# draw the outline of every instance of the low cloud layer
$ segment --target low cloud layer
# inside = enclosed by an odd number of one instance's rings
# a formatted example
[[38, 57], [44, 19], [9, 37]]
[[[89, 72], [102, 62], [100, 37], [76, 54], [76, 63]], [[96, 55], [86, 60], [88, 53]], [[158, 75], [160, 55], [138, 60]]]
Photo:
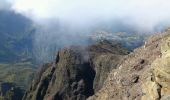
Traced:
[[56, 18], [70, 23], [76, 26], [82, 26], [93, 25], [93, 23], [95, 23], [99, 21], [112, 20], [119, 18], [123, 19], [127, 24], [134, 25], [134, 26], [139, 29], [136, 31], [143, 31], [141, 30], [148, 31], [153, 31], [158, 24], [162, 22], [168, 21], [170, 17], [170, 11], [169, 9], [170, 1], [166, 0], [11, 0], [13, 9], [17, 11], [18, 12], [26, 14], [28, 16], [33, 17], [33, 19], [37, 21], [39, 19], [49, 19], [51, 18], [56, 19]]

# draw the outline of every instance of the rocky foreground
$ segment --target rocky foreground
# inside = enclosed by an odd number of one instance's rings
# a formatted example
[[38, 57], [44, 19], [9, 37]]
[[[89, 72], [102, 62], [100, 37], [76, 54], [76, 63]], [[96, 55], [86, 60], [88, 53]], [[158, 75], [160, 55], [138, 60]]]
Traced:
[[168, 29], [166, 32], [153, 36], [148, 39], [143, 46], [137, 49], [126, 57], [124, 61], [121, 62], [121, 65], [118, 66], [118, 69], [113, 69], [110, 73], [104, 84], [102, 89], [98, 91], [95, 95], [87, 99], [90, 100], [170, 100], [170, 32]]
[[170, 100], [170, 29], [165, 32], [160, 34], [156, 34], [148, 39], [142, 47], [135, 49], [132, 53], [128, 54], [128, 51], [120, 46], [118, 43], [105, 41], [86, 47], [78, 46], [74, 46], [63, 49], [58, 52], [55, 62], [49, 64], [45, 64], [41, 69], [32, 83], [31, 87], [26, 93], [23, 100], [86, 100], [84, 99], [93, 100]]

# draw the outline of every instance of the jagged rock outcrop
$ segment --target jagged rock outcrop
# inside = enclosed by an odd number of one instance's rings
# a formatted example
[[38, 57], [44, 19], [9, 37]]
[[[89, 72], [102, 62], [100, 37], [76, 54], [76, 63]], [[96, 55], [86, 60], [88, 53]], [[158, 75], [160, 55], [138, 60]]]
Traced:
[[128, 54], [128, 51], [120, 46], [118, 43], [114, 42], [102, 41], [102, 42], [89, 46], [85, 47], [79, 46], [72, 46], [68, 48], [65, 48], [59, 51], [57, 55], [56, 60], [55, 62], [49, 64], [45, 64], [41, 69], [32, 83], [31, 87], [30, 88], [26, 93], [23, 99], [24, 100], [84, 100], [88, 97], [91, 96], [102, 87], [104, 82], [107, 77], [107, 76], [111, 69], [115, 69], [116, 67], [120, 62], [124, 56]]
[[123, 60], [118, 68], [119, 69], [113, 69], [110, 73], [103, 86], [96, 94], [88, 98], [88, 100], [170, 100], [170, 30], [165, 31], [167, 32], [156, 34], [148, 39], [143, 46], [137, 49], [136, 49]]

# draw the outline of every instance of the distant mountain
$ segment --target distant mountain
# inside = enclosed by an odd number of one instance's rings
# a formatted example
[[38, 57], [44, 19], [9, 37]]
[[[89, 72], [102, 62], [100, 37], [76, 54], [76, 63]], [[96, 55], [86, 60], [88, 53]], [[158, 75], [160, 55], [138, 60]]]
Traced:
[[32, 26], [32, 21], [25, 17], [12, 11], [8, 10], [0, 10], [0, 88], [0, 99], [3, 100], [19, 100], [23, 97], [23, 93], [28, 87], [28, 86], [32, 80], [34, 74], [36, 70], [36, 68], [33, 62], [32, 50], [33, 46], [33, 36], [35, 32], [35, 30]]
[[34, 31], [34, 29], [32, 27], [32, 22], [30, 20], [23, 16], [12, 11], [6, 10], [0, 10], [0, 62], [5, 62], [12, 61], [12, 62], [23, 59], [24, 58], [29, 58], [27, 57], [31, 56], [32, 42], [32, 38]]

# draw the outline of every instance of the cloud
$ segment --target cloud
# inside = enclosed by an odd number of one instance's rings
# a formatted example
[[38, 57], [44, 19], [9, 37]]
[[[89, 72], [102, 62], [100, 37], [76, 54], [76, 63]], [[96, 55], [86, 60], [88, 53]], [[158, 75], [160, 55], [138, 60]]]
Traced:
[[128, 20], [132, 22], [129, 22], [136, 25], [134, 26], [141, 28], [141, 30], [145, 29], [146, 30], [153, 30], [156, 25], [162, 21], [168, 20], [170, 17], [170, 11], [169, 9], [170, 1], [166, 0], [13, 0], [12, 2], [13, 6], [13, 10], [14, 9], [18, 12], [26, 14], [29, 16], [34, 16], [34, 19], [47, 18], [58, 18], [62, 20], [67, 21], [71, 23], [76, 23], [82, 25], [92, 23], [95, 21], [102, 20], [106, 20], [117, 18], [127, 18], [124, 20]]

